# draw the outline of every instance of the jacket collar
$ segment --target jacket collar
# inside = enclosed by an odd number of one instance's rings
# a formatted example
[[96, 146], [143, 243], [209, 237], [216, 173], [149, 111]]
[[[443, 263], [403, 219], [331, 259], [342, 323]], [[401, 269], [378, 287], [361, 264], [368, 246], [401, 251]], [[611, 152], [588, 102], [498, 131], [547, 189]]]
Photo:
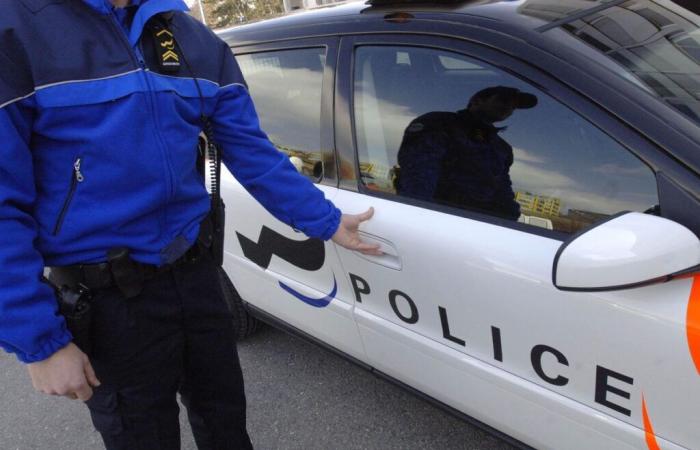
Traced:
[[[144, 26], [149, 19], [155, 15], [163, 12], [174, 11], [189, 11], [189, 9], [183, 0], [141, 0], [138, 10], [133, 20], [129, 35], [129, 41], [132, 46], [136, 45], [142, 33]], [[108, 0], [82, 0], [95, 10], [103, 14], [110, 14], [112, 10], [112, 3]]]
[[150, 18], [160, 13], [172, 11], [189, 11], [189, 9], [183, 0], [143, 0], [136, 13], [132, 22], [129, 37], [130, 44], [135, 47], [141, 35], [143, 28]]
[[92, 8], [97, 11], [104, 14], [108, 14], [111, 10], [111, 4], [106, 0], [82, 0]]
[[502, 127], [496, 127], [495, 125], [486, 122], [470, 113], [467, 109], [457, 111], [457, 114], [463, 122], [468, 128], [472, 128], [476, 127], [488, 132], [489, 134], [494, 135], [502, 131], [504, 131], [508, 128], [506, 126]]

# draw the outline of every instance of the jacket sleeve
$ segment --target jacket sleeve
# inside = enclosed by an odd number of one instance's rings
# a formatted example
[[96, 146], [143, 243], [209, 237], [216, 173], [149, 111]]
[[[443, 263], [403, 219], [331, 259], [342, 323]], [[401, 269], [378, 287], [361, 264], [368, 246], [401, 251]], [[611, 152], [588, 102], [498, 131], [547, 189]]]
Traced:
[[337, 229], [340, 221], [341, 212], [306, 178], [298, 173], [286, 155], [275, 148], [261, 129], [254, 106], [241, 72], [230, 50], [225, 46], [221, 79], [221, 86], [218, 96], [217, 105], [212, 118], [215, 138], [222, 149], [222, 160], [226, 166], [251, 195], [278, 219], [309, 236], [326, 240], [330, 239]]
[[26, 102], [17, 101], [0, 107], [0, 228], [0, 346], [7, 351], [15, 354], [21, 361], [29, 363], [45, 359], [69, 343], [72, 338], [65, 325], [65, 320], [57, 313], [57, 303], [52, 289], [41, 280], [43, 269], [43, 259], [33, 245], [37, 235], [37, 226], [32, 216], [32, 209], [36, 194], [32, 157], [28, 144], [31, 134], [32, 108], [20, 105]]

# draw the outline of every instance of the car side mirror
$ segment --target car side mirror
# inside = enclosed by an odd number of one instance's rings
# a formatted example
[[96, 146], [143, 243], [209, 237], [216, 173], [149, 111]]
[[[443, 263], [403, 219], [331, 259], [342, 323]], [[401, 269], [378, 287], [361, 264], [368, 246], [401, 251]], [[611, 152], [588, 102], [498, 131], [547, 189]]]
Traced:
[[653, 215], [631, 212], [617, 215], [593, 227], [575, 235], [561, 245], [554, 259], [553, 272], [553, 285], [561, 290], [574, 291], [601, 291], [631, 288], [653, 283], [667, 281], [676, 276], [700, 270], [700, 241], [695, 234], [683, 226], [670, 220]]

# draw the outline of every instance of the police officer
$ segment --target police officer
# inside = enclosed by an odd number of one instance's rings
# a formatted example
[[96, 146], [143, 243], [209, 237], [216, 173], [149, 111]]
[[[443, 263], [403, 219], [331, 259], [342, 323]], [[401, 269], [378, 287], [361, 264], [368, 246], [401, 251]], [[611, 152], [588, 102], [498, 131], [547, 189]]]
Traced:
[[[210, 200], [194, 161], [198, 136], [208, 116], [224, 162], [245, 188], [277, 218], [312, 237], [332, 240], [350, 249], [378, 255], [377, 247], [360, 242], [357, 225], [371, 217], [372, 209], [361, 215], [343, 215], [273, 147], [261, 129], [243, 78], [230, 50], [216, 35], [186, 14], [186, 5], [179, 0], [42, 0], [19, 0], [3, 3], [0, 27], [0, 346], [26, 364], [36, 390], [86, 401], [94, 423], [109, 449], [179, 448], [177, 392], [181, 392], [199, 448], [251, 448], [245, 425], [245, 398], [231, 320], [219, 286], [216, 263], [198, 242], [201, 221], [207, 216]], [[41, 280], [45, 265], [60, 274], [73, 274], [73, 280], [92, 291], [92, 351], [88, 356], [73, 343], [50, 286]]]
[[536, 106], [538, 98], [512, 87], [496, 86], [481, 90], [472, 96], [466, 109], [455, 112], [433, 112], [422, 115], [411, 122], [407, 128], [398, 155], [399, 175], [396, 181], [397, 194], [489, 213], [511, 220], [517, 220], [520, 214], [519, 204], [515, 201], [509, 171], [513, 161], [513, 149], [498, 133], [505, 129], [496, 127], [493, 123], [503, 121], [510, 117], [516, 109], [527, 109]]

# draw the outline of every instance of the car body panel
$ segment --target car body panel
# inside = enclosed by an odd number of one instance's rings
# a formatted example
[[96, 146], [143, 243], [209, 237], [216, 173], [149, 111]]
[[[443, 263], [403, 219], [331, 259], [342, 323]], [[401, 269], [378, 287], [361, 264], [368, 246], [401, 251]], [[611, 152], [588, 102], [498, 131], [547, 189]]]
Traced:
[[[294, 48], [323, 43], [329, 50], [323, 84], [322, 129], [327, 178], [319, 186], [345, 213], [358, 213], [375, 206], [375, 217], [361, 227], [364, 237], [388, 251], [383, 257], [366, 257], [326, 242], [324, 264], [317, 270], [302, 270], [274, 256], [266, 269], [247, 258], [236, 232], [256, 241], [263, 225], [292, 240], [305, 239], [268, 215], [228, 174], [224, 181], [224, 197], [229, 205], [227, 216], [226, 267], [243, 298], [255, 307], [374, 368], [529, 445], [539, 448], [697, 448], [700, 444], [700, 417], [696, 406], [700, 393], [700, 293], [700, 276], [680, 278], [666, 283], [608, 292], [561, 292], [551, 283], [556, 252], [569, 237], [553, 230], [370, 192], [361, 183], [356, 153], [352, 91], [353, 51], [358, 44], [415, 45], [446, 49], [481, 59], [536, 86], [594, 124], [647, 164], [657, 175], [661, 216], [677, 221], [700, 236], [700, 129], [667, 105], [622, 78], [596, 56], [587, 54], [556, 28], [541, 32], [550, 22], [519, 13], [523, 2], [479, 1], [455, 5], [370, 7], [355, 3], [238, 27], [221, 33], [236, 54]], [[299, 297], [323, 298], [338, 288], [325, 308], [304, 303]], [[405, 21], [392, 20], [390, 14], [409, 11], [413, 18]]]
[[[225, 168], [222, 172], [222, 196], [229, 205], [226, 212], [226, 233], [224, 266], [242, 298], [289, 323], [304, 329], [310, 334], [329, 343], [344, 352], [358, 359], [363, 359], [364, 351], [353, 317], [353, 295], [349, 285], [345, 281], [344, 271], [341, 267], [333, 244], [329, 242], [323, 244], [325, 252], [321, 267], [317, 270], [303, 270], [273, 253], [268, 267], [262, 267], [253, 262], [244, 254], [240, 235], [260, 244], [261, 231], [266, 227], [292, 241], [308, 241], [306, 237], [276, 219], [254, 200]], [[323, 299], [333, 292], [333, 301], [322, 307], [311, 306], [283, 288], [282, 283], [300, 296], [316, 299]], [[319, 186], [331, 201], [337, 193], [337, 189]], [[267, 244], [266, 249], [272, 251], [276, 250]], [[334, 279], [338, 284], [334, 290]], [[315, 324], [309, 328], [309, 321]]]
[[[422, 339], [403, 328], [361, 311], [357, 315], [357, 320], [366, 343], [369, 357], [378, 362], [375, 367], [443, 402], [453, 405], [460, 410], [535, 448], [542, 449], [636, 449], [643, 448], [646, 437], [645, 431], [592, 409], [521, 378], [453, 350], [431, 340]], [[656, 443], [664, 449], [679, 449], [684, 448], [655, 436]]]
[[[700, 398], [700, 380], [687, 350], [686, 317], [692, 280], [686, 279], [624, 291], [593, 293], [563, 293], [551, 284], [552, 263], [561, 242], [522, 232], [393, 202], [341, 191], [334, 200], [341, 209], [351, 212], [374, 206], [375, 216], [364, 228], [364, 232], [389, 240], [397, 249], [403, 263], [401, 272], [370, 263], [345, 249], [338, 249], [345, 270], [365, 281], [370, 290], [355, 307], [370, 365], [388, 371], [387, 357], [395, 352], [384, 347], [374, 331], [362, 326], [361, 318], [376, 318], [373, 324], [390, 322], [416, 335], [411, 340], [422, 341], [431, 340], [564, 396], [601, 413], [643, 429], [641, 402], [643, 394], [652, 410], [656, 435], [691, 448], [700, 438], [697, 427], [692, 426], [693, 417], [697, 418], [695, 399]], [[425, 377], [419, 390], [440, 391], [439, 399], [452, 406], [463, 409], [450, 397], [455, 391], [417, 368], [425, 366], [426, 349], [406, 348], [400, 353], [404, 364], [411, 364], [413, 370], [386, 372], [414, 386], [413, 377]], [[630, 395], [629, 399], [605, 391], [609, 384]], [[537, 375], [533, 359], [538, 359], [543, 375]], [[416, 305], [413, 314], [406, 296]], [[546, 347], [545, 354], [534, 355]]]

